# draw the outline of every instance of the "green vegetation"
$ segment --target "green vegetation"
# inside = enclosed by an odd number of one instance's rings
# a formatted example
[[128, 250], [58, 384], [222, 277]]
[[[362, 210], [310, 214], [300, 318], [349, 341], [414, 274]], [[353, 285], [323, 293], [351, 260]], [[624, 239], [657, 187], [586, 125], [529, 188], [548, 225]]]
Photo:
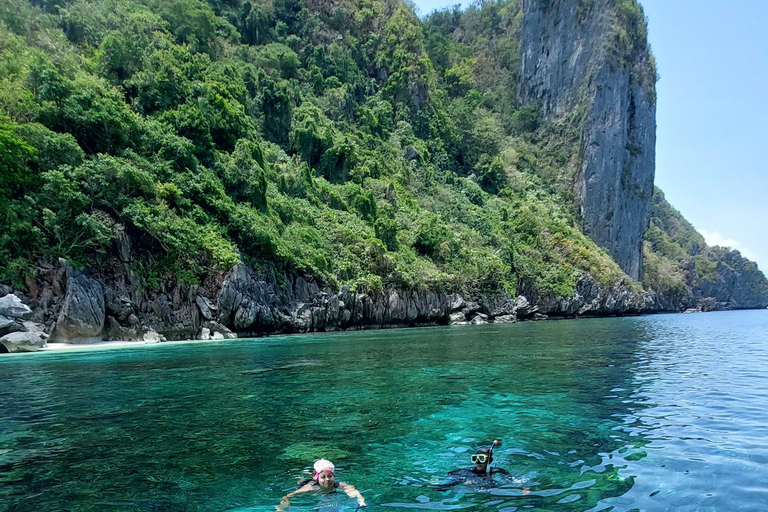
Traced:
[[610, 0], [616, 16], [616, 22], [609, 36], [609, 46], [610, 56], [615, 65], [629, 68], [631, 77], [639, 84], [644, 87], [649, 98], [652, 102], [656, 100], [655, 84], [658, 80], [657, 68], [654, 56], [647, 49], [647, 21], [642, 7], [636, 0]]
[[[520, 106], [517, 98], [522, 0], [507, 0], [436, 12], [422, 22], [405, 1], [362, 0], [330, 3], [311, 0], [7, 0], [0, 9], [0, 277], [21, 286], [39, 262], [63, 257], [109, 276], [118, 267], [116, 235], [123, 231], [131, 238], [135, 269], [151, 288], [176, 278], [195, 284], [212, 272], [226, 271], [238, 261], [309, 273], [331, 288], [346, 284], [373, 290], [386, 286], [472, 291], [505, 289], [514, 294], [520, 282], [532, 284], [544, 294], [570, 296], [580, 275], [587, 273], [606, 284], [627, 279], [612, 260], [581, 233], [571, 194], [571, 172], [580, 145], [578, 129], [540, 119], [537, 105]], [[637, 12], [626, 13], [627, 53], [637, 44], [631, 31]]]
[[709, 287], [720, 279], [722, 275], [739, 276], [740, 283], [735, 283], [744, 290], [751, 289], [745, 296], [764, 297], [768, 294], [768, 282], [754, 263], [740, 256], [738, 252], [722, 247], [709, 247], [704, 239], [688, 221], [666, 201], [664, 195], [659, 189], [655, 189], [652, 204], [651, 222], [644, 241], [644, 261], [645, 265], [643, 284], [646, 289], [659, 292], [679, 302], [693, 289]]

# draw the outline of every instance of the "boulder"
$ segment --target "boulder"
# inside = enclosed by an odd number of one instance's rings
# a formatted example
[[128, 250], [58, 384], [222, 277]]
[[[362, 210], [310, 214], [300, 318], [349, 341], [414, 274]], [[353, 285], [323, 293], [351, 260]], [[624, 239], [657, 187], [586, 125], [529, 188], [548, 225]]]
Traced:
[[13, 332], [22, 332], [26, 330], [23, 325], [15, 321], [4, 316], [0, 316], [0, 337]]
[[515, 299], [514, 305], [514, 309], [515, 313], [518, 318], [525, 318], [534, 315], [538, 310], [538, 306], [532, 306], [529, 302], [525, 296], [521, 295]]
[[149, 330], [143, 334], [142, 338], [144, 342], [151, 343], [157, 343], [167, 341], [165, 337], [153, 330]]
[[449, 324], [452, 325], [458, 325], [465, 324], [466, 322], [466, 316], [461, 312], [456, 312], [449, 315]]
[[472, 318], [469, 323], [475, 325], [480, 325], [488, 323], [488, 316], [482, 313], [477, 313], [477, 315]]
[[22, 324], [24, 331], [33, 332], [43, 333], [47, 335], [45, 325], [43, 324], [31, 321], [24, 321], [20, 323]]
[[203, 322], [201, 332], [202, 334], [202, 329], [208, 329], [209, 334], [212, 339], [236, 339], [237, 335], [225, 326], [217, 322], [213, 321]]
[[88, 342], [102, 339], [106, 319], [105, 294], [103, 284], [66, 265], [66, 271], [67, 290], [63, 305], [56, 322], [51, 341], [72, 342]]
[[502, 315], [494, 318], [494, 323], [515, 323], [517, 319], [515, 315]]
[[7, 352], [32, 352], [37, 351], [46, 346], [47, 335], [39, 332], [15, 332], [6, 335], [0, 338], [0, 343]]
[[14, 294], [8, 294], [0, 298], [0, 315], [12, 319], [30, 320], [34, 312], [26, 305]]

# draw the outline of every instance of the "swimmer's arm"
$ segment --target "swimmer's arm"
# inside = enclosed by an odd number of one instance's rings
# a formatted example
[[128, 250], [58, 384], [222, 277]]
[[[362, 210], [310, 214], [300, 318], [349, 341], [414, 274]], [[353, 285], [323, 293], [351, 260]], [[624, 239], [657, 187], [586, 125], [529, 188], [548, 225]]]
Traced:
[[289, 506], [290, 506], [290, 498], [298, 494], [312, 491], [314, 483], [308, 483], [300, 488], [286, 495], [281, 498], [280, 502], [276, 508], [276, 512], [280, 512]]
[[351, 498], [356, 498], [360, 507], [366, 507], [367, 505], [364, 498], [361, 494], [353, 485], [344, 483], [339, 483], [339, 487]]

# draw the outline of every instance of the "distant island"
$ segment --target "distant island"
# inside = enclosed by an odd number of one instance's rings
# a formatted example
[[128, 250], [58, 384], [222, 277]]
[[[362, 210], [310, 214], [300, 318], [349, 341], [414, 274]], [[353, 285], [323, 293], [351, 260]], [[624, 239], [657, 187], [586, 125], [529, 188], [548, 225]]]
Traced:
[[641, 6], [634, 0], [508, 0], [437, 11], [421, 21], [408, 1], [226, 0], [9, 0], [0, 11], [0, 330], [0, 351], [31, 350], [47, 342], [203, 339], [358, 328], [496, 322], [533, 319], [768, 307], [768, 279], [736, 251], [710, 246], [654, 186], [656, 70]]

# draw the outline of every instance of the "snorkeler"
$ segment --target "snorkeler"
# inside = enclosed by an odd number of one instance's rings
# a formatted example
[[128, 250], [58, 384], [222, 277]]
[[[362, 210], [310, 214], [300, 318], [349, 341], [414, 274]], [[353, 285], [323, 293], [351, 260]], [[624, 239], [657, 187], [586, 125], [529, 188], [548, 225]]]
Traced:
[[510, 474], [502, 468], [490, 467], [490, 465], [494, 460], [492, 456], [493, 447], [497, 445], [499, 441], [495, 441], [488, 447], [479, 447], [471, 457], [471, 461], [475, 466], [457, 469], [447, 473], [453, 478], [451, 482], [443, 485], [456, 485], [460, 483], [469, 483], [478, 482], [478, 479], [490, 478], [494, 474]]
[[367, 506], [364, 498], [356, 488], [352, 485], [335, 481], [335, 466], [329, 460], [321, 459], [314, 463], [314, 474], [312, 479], [301, 483], [298, 489], [282, 497], [280, 503], [276, 508], [276, 512], [280, 512], [290, 505], [290, 498], [298, 494], [315, 491], [326, 492], [334, 492], [338, 487], [342, 490], [351, 498], [356, 498], [358, 502], [358, 508]]

